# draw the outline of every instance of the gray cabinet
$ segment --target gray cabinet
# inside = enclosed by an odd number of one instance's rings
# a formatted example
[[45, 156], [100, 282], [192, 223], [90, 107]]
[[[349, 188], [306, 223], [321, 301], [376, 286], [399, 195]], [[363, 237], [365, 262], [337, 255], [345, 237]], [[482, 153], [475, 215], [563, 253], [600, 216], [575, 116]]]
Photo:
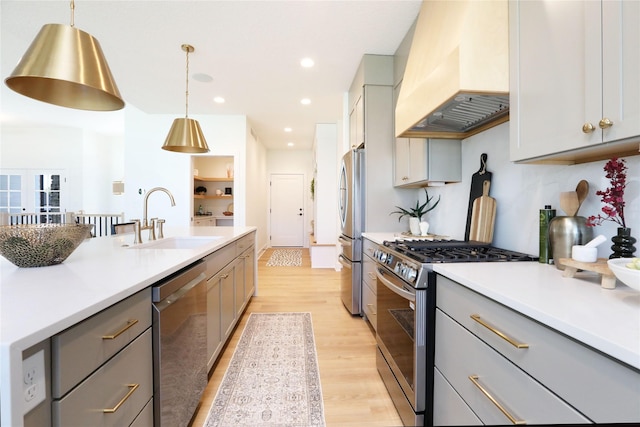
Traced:
[[[151, 289], [146, 289], [52, 337], [52, 426], [90, 425], [95, 426], [127, 426], [133, 423], [152, 399], [153, 389], [151, 317]], [[148, 422], [149, 418], [144, 416], [135, 422], [139, 425], [152, 426]]]
[[399, 187], [409, 188], [422, 187], [433, 184], [457, 182], [461, 181], [461, 141], [456, 139], [414, 138], [397, 138], [395, 143], [394, 160], [394, 186]]
[[401, 231], [403, 226], [395, 217], [388, 214], [396, 206], [403, 206], [413, 199], [413, 195], [393, 187], [393, 146], [395, 139], [393, 128], [393, 56], [377, 55], [364, 55], [357, 70], [349, 90], [350, 134], [349, 146], [356, 147], [365, 142], [365, 151], [364, 214], [365, 220], [364, 231], [386, 230], [391, 231]]
[[255, 290], [255, 281], [254, 277], [255, 265], [255, 231], [221, 248], [204, 258], [207, 270], [207, 334], [208, 370], [212, 368], [223, 347], [240, 318]]
[[218, 274], [210, 278], [207, 282], [207, 356], [207, 369], [210, 370], [219, 354], [223, 346], [220, 311], [221, 303], [221, 296], [220, 275]]
[[363, 238], [363, 253], [364, 253], [362, 266], [363, 270], [362, 275], [363, 309], [364, 317], [371, 325], [374, 331], [377, 330], [377, 305], [376, 301], [377, 295], [377, 281], [375, 273], [376, 264], [373, 258], [373, 253], [378, 245], [369, 239]]
[[235, 262], [227, 266], [219, 275], [221, 296], [221, 305], [219, 309], [221, 320], [221, 327], [223, 339], [226, 339], [230, 334], [234, 327], [236, 318], [235, 301]]
[[[442, 276], [438, 276], [437, 286], [436, 348], [435, 365], [446, 381], [485, 424], [502, 424], [511, 422], [498, 407], [498, 404], [515, 418], [530, 423], [619, 423], [640, 421], [640, 372], [614, 360], [527, 317]], [[447, 424], [447, 418], [438, 416], [442, 424]], [[493, 396], [497, 403], [491, 402], [487, 395]]]
[[510, 161], [530, 162], [580, 163], [613, 157], [638, 154], [638, 141], [640, 137], [640, 85], [638, 77], [640, 73], [640, 26], [640, 3], [633, 1], [596, 1], [578, 2], [550, 1], [540, 2], [511, 0], [509, 6], [510, 38]]

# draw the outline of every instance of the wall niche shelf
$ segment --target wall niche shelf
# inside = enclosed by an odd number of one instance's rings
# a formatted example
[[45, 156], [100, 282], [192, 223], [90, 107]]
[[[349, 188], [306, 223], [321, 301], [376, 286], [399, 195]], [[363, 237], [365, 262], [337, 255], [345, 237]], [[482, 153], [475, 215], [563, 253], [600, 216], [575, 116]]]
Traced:
[[[233, 210], [232, 206], [234, 197], [233, 156], [193, 156], [193, 214], [192, 221], [193, 225], [233, 226], [233, 216], [224, 215], [225, 212]], [[201, 194], [194, 193], [198, 187], [204, 187], [207, 191]]]

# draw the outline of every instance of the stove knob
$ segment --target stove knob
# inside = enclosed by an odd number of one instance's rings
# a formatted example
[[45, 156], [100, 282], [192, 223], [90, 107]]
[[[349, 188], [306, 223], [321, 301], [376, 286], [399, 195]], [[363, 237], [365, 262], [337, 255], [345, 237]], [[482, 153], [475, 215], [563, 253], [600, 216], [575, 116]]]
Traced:
[[386, 253], [381, 251], [379, 254], [379, 259], [382, 263], [386, 263], [385, 262], [387, 258], [387, 254]]
[[402, 263], [397, 263], [393, 271], [401, 276], [403, 275], [403, 273], [404, 267]]
[[393, 260], [393, 256], [390, 254], [385, 254], [386, 262], [386, 264], [391, 265], [391, 264]]
[[416, 269], [408, 267], [405, 275], [404, 278], [410, 282], [414, 282], [416, 278], [417, 274], [417, 273]]

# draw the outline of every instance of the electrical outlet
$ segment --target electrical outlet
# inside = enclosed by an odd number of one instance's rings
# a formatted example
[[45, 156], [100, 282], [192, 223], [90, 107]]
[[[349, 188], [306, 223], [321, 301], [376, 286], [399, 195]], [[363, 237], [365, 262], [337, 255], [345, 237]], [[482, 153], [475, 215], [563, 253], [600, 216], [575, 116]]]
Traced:
[[45, 376], [44, 349], [23, 360], [22, 364], [23, 382], [24, 414], [28, 413], [46, 398], [46, 383]]

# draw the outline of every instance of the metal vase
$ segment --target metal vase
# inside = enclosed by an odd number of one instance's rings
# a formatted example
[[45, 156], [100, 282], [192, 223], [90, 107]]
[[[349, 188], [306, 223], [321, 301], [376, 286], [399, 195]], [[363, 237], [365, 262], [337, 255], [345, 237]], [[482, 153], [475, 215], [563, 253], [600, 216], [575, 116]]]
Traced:
[[576, 216], [557, 216], [550, 221], [548, 232], [548, 241], [550, 242], [551, 254], [557, 269], [564, 270], [565, 266], [559, 263], [559, 258], [571, 258], [572, 246], [585, 244], [593, 239], [593, 228], [586, 226], [586, 217]]

